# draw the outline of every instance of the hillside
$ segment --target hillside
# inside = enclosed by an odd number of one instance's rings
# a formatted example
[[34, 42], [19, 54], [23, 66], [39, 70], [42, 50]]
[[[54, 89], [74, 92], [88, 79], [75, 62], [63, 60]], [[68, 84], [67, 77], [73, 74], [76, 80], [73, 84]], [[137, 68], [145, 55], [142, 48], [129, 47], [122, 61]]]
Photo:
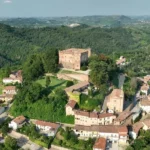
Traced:
[[70, 24], [76, 23], [90, 25], [88, 26], [103, 27], [108, 27], [106, 28], [113, 27], [118, 27], [127, 25], [131, 25], [135, 23], [139, 23], [139, 22], [138, 18], [132, 18], [128, 16], [121, 16], [117, 15], [115, 16], [92, 16], [74, 17], [60, 17], [42, 18], [7, 18], [9, 19], [5, 18], [6, 19], [1, 18], [0, 22], [11, 26], [18, 27], [29, 27], [33, 28], [44, 27], [61, 26], [62, 25], [66, 26]]
[[150, 36], [149, 27], [140, 30], [137, 28], [115, 28], [107, 29], [98, 27], [92, 28], [88, 26], [84, 25], [76, 28], [71, 28], [63, 26], [59, 27], [40, 28], [36, 29], [26, 28], [17, 28], [11, 27], [7, 25], [0, 24], [0, 62], [0, 67], [6, 64], [16, 64], [20, 63], [25, 60], [27, 56], [34, 53], [41, 52], [49, 50], [49, 51], [55, 48], [59, 50], [73, 47], [82, 48], [86, 48], [90, 47], [93, 53], [104, 53], [109, 54], [119, 52], [132, 51], [141, 50], [145, 50], [149, 49], [150, 44]]

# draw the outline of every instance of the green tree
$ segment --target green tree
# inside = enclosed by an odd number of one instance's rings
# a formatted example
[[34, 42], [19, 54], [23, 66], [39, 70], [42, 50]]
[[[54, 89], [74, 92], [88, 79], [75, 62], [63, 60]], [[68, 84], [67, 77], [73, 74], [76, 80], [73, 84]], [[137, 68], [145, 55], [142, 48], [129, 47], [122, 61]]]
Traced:
[[67, 81], [66, 86], [67, 87], [69, 87], [75, 84], [74, 83], [73, 81]]
[[50, 77], [48, 76], [46, 76], [46, 87], [50, 87], [49, 86], [51, 82]]
[[17, 141], [15, 139], [8, 136], [7, 138], [6, 136], [5, 143], [5, 148], [8, 150], [17, 150]]

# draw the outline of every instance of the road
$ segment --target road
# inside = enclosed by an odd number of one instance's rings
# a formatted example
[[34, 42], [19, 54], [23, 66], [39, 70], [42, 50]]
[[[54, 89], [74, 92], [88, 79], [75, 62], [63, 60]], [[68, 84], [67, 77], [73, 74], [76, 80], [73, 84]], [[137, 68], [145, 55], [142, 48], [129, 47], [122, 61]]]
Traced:
[[119, 89], [123, 89], [123, 85], [125, 80], [125, 75], [123, 74], [119, 74], [118, 78], [119, 82], [119, 86], [118, 84]]
[[5, 112], [0, 115], [0, 124], [4, 122], [8, 117], [8, 112], [10, 108], [12, 105], [13, 104], [9, 104], [6, 108]]
[[10, 132], [8, 135], [11, 136], [11, 137], [16, 139], [17, 141], [18, 146], [25, 150], [49, 150], [46, 148], [44, 148], [36, 144], [31, 141], [30, 141], [28, 137], [15, 131]]

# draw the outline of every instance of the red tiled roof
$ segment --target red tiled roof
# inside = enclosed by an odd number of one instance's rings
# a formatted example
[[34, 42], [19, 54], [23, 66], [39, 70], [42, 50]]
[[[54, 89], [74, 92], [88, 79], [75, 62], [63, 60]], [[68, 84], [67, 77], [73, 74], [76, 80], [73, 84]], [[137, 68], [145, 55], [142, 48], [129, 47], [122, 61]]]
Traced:
[[93, 148], [98, 149], [105, 150], [106, 146], [106, 142], [107, 143], [105, 138], [101, 137], [97, 139], [93, 147]]
[[13, 120], [13, 121], [18, 124], [21, 124], [27, 119], [23, 116], [19, 116], [17, 117]]
[[58, 128], [59, 124], [55, 123], [47, 122], [38, 120], [34, 123], [37, 125], [46, 126], [48, 126], [54, 129]]
[[126, 133], [127, 135], [128, 131], [126, 126], [109, 125], [99, 125], [87, 126], [79, 125], [75, 125], [74, 129], [83, 131], [87, 131], [94, 132], [95, 131], [105, 133], [116, 133], [121, 134], [121, 132]]
[[7, 86], [3, 89], [6, 90], [16, 90], [16, 86]]
[[75, 115], [79, 115], [89, 117], [89, 112], [85, 111], [76, 110], [75, 113]]
[[69, 106], [73, 109], [75, 107], [76, 103], [77, 102], [73, 100], [69, 100], [69, 102], [65, 105], [68, 106]]

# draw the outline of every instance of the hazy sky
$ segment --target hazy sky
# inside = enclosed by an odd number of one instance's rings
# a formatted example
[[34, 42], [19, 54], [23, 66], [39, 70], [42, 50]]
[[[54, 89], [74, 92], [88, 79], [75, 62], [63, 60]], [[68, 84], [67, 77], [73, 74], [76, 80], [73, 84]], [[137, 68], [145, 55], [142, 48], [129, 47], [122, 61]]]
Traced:
[[78, 16], [97, 15], [150, 15], [150, 0], [0, 0], [0, 17], [42, 17], [63, 16]]

